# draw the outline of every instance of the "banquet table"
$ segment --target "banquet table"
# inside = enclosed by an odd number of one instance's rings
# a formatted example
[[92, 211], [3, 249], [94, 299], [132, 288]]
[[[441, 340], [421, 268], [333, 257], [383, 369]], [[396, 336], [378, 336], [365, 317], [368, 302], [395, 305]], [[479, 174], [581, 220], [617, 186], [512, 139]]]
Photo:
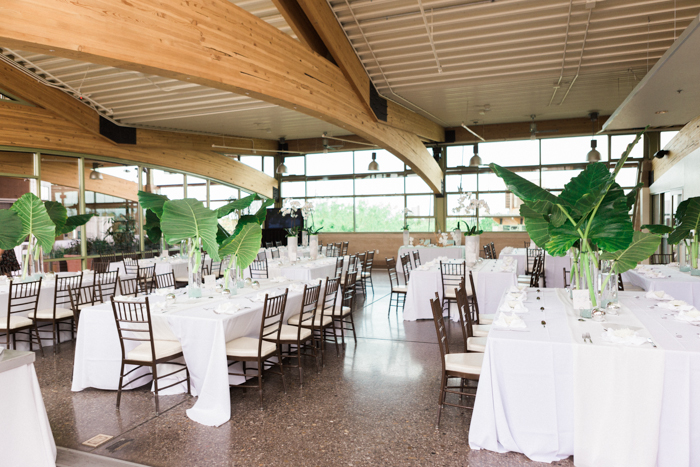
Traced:
[[[551, 256], [549, 253], [545, 253], [545, 274], [548, 288], [565, 288], [563, 270], [571, 271], [571, 257], [567, 255], [560, 257]], [[524, 275], [527, 262], [527, 253], [525, 248], [504, 247], [501, 251], [499, 257], [511, 256], [518, 260], [518, 275]]]
[[2, 419], [0, 426], [0, 465], [16, 467], [32, 467], [55, 466], [57, 451], [34, 367], [35, 353], [31, 352], [7, 350], [0, 353], [0, 412]]
[[[269, 278], [273, 278], [281, 276], [291, 280], [309, 281], [335, 277], [336, 264], [337, 258], [333, 257], [325, 258], [321, 256], [318, 260], [313, 260], [302, 258], [293, 263], [286, 260], [268, 260], [268, 274]], [[349, 256], [345, 256], [343, 263], [343, 273], [346, 273], [348, 268]], [[244, 277], [250, 277], [250, 269], [244, 270]], [[358, 263], [358, 275], [361, 268]]]
[[[517, 266], [515, 260], [508, 266], [504, 260], [483, 260], [476, 263], [472, 270], [477, 292], [480, 313], [489, 314], [495, 312], [503, 292], [513, 285], [517, 284], [516, 270]], [[434, 264], [424, 264], [411, 272], [411, 277], [408, 285], [403, 314], [405, 321], [412, 321], [420, 319], [433, 319], [429, 300], [434, 299], [436, 291], [442, 299], [442, 282], [439, 261]], [[459, 316], [455, 309], [451, 314], [451, 320], [458, 320]], [[467, 270], [467, 287], [470, 287], [468, 280], [468, 267]]]
[[[174, 309], [164, 310], [157, 302], [163, 302], [164, 297], [152, 294], [149, 298], [155, 339], [180, 341], [185, 360], [190, 373], [192, 395], [197, 397], [197, 402], [186, 412], [189, 418], [199, 423], [210, 426], [219, 426], [229, 420], [231, 415], [229, 384], [239, 384], [243, 381], [242, 377], [229, 377], [225, 346], [227, 342], [239, 337], [258, 337], [262, 315], [264, 294], [277, 295], [289, 288], [288, 299], [284, 314], [285, 323], [289, 316], [299, 313], [302, 301], [303, 283], [290, 281], [278, 282], [262, 279], [260, 289], [240, 289], [237, 295], [224, 299], [220, 296], [189, 299], [181, 294]], [[75, 354], [72, 391], [80, 391], [89, 387], [115, 391], [118, 387], [121, 359], [121, 350], [111, 305], [104, 304], [82, 310], [79, 326]], [[216, 314], [214, 309], [223, 302], [238, 304], [247, 307], [231, 314]], [[159, 394], [186, 393], [186, 386], [182, 383]], [[130, 375], [132, 380], [150, 370], [142, 369]], [[127, 352], [136, 346], [127, 341], [124, 346]]]
[[[646, 291], [657, 291], [662, 290], [677, 299], [686, 301], [696, 307], [700, 307], [700, 277], [696, 276], [691, 276], [689, 272], [681, 272], [677, 266], [663, 265], [654, 265], [652, 266], [641, 266], [623, 273], [623, 281], [628, 282], [634, 285], [642, 288]], [[660, 273], [664, 277], [652, 277]]]
[[[451, 246], [445, 247], [429, 246], [427, 247], [418, 245], [420, 246], [401, 246], [398, 251], [396, 261], [400, 268], [400, 258], [402, 254], [415, 251], [419, 252], [421, 263], [424, 264], [442, 256], [453, 259], [465, 259], [465, 246]], [[411, 254], [411, 259], [413, 262], [413, 258]]]
[[[622, 467], [631, 466], [687, 467], [700, 465], [700, 403], [696, 396], [700, 391], [700, 328], [675, 318], [676, 312], [657, 306], [662, 302], [646, 298], [644, 292], [619, 292], [621, 308], [618, 316], [607, 315], [604, 322], [580, 320], [564, 289], [527, 289], [526, 312], [519, 315], [526, 325], [525, 329], [490, 329], [469, 432], [469, 444], [472, 449], [486, 449], [498, 452], [515, 451], [539, 462], [552, 462], [573, 455], [576, 467]], [[608, 332], [625, 333], [624, 327], [637, 332], [637, 346], [610, 342]], [[583, 341], [583, 332], [590, 333], [592, 344]]]
[[[155, 274], [166, 274], [172, 271], [174, 272], [175, 277], [183, 277], [187, 276], [188, 270], [188, 260], [183, 258], [175, 257], [167, 257], [163, 258], [138, 259], [139, 267], [149, 267], [155, 264]], [[119, 270], [119, 276], [123, 277], [126, 272], [125, 270], [123, 261], [111, 262], [109, 268], [110, 271]], [[205, 257], [204, 264], [211, 267], [212, 262], [211, 257]]]

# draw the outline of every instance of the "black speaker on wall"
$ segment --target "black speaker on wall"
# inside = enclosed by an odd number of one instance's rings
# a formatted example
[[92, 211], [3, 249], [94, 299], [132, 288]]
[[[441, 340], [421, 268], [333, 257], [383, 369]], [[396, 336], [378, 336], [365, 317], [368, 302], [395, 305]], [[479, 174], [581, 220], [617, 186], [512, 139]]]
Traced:
[[100, 134], [119, 144], [129, 144], [136, 145], [136, 128], [119, 126], [104, 117], [100, 116], [99, 121], [99, 126]]

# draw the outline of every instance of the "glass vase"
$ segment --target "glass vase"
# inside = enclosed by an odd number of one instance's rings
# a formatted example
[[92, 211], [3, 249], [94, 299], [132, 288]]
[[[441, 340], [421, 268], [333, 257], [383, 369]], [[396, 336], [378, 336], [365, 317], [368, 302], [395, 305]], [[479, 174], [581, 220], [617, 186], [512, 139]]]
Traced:
[[601, 265], [599, 279], [600, 284], [599, 289], [599, 296], [598, 300], [600, 306], [607, 309], [610, 314], [618, 314], [615, 312], [619, 309], [618, 294], [618, 279], [617, 274], [612, 270], [613, 262], [602, 260]]
[[303, 231], [301, 232], [302, 238], [302, 247], [308, 247], [309, 245], [309, 235], [307, 231]]
[[576, 283], [572, 280], [572, 296], [575, 309], [579, 311], [581, 317], [589, 319], [592, 317], [594, 310], [598, 308], [598, 299], [599, 271], [597, 265], [597, 259], [594, 253], [590, 252], [581, 252], [578, 256], [577, 264], [575, 269], [578, 273], [578, 277]]
[[201, 242], [198, 238], [196, 244], [194, 239], [187, 239], [188, 259], [188, 296], [191, 298], [198, 298], [202, 296], [202, 267]]
[[410, 231], [408, 230], [403, 230], [403, 246], [408, 246], [410, 242]]
[[687, 249], [685, 241], [681, 241], [678, 245], [677, 251], [679, 264], [679, 270], [682, 272], [690, 272], [691, 268], [688, 261]]
[[310, 258], [315, 261], [318, 257], [318, 235], [311, 235], [309, 238]]
[[298, 239], [295, 235], [294, 237], [287, 237], [287, 246], [288, 254], [290, 262], [293, 262], [297, 260], [297, 245]]

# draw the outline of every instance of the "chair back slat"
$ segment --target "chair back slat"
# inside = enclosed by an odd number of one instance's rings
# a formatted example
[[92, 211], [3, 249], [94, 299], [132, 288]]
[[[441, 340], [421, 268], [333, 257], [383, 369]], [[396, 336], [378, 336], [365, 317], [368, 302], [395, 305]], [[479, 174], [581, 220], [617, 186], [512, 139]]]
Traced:
[[472, 315], [469, 308], [468, 298], [464, 284], [457, 289], [454, 290], [457, 298], [457, 305], [459, 313], [460, 325], [463, 337], [463, 352], [468, 352], [468, 338], [473, 337]]
[[412, 254], [415, 268], [421, 265], [420, 252], [417, 250], [416, 250], [412, 252]]
[[349, 246], [349, 242], [343, 242], [341, 248], [341, 254], [342, 256], [346, 256], [348, 253]]
[[336, 260], [336, 261], [335, 277], [339, 277], [338, 278], [342, 277], [344, 258], [343, 256], [338, 256]]
[[176, 287], [176, 283], [174, 273], [172, 270], [170, 272], [162, 274], [157, 274], [155, 277], [155, 287], [158, 289], [173, 287]]
[[410, 279], [410, 274], [412, 271], [412, 265], [410, 255], [410, 253], [405, 253], [400, 256], [400, 259], [405, 280], [407, 284]]
[[443, 296], [443, 298], [446, 294], [446, 292], [458, 287], [465, 279], [466, 268], [465, 263], [443, 263], [441, 260], [440, 265]]
[[250, 277], [254, 279], [257, 278], [268, 278], [268, 266], [266, 253], [264, 251], [259, 253], [249, 267]]
[[443, 310], [439, 298], [434, 299], [436, 300], [430, 300], [430, 304], [434, 322], [436, 328], [437, 338], [441, 355], [441, 360], [444, 372], [445, 362], [445, 356], [450, 353], [448, 342], [448, 335], [443, 316]]
[[[320, 308], [321, 318], [321, 322], [323, 322], [323, 316], [332, 315], [334, 309], [336, 305], [339, 287], [340, 287], [340, 278], [337, 277], [332, 279], [327, 277], [325, 283], [323, 295]], [[356, 277], [356, 272], [348, 275], [348, 278]]]
[[83, 273], [81, 273], [68, 276], [56, 276], [54, 292], [54, 302], [53, 311], [55, 320], [56, 308], [65, 308], [70, 307], [70, 297], [69, 288], [78, 289], [82, 287]]
[[288, 295], [288, 289], [285, 289], [285, 293], [271, 297], [266, 294], [265, 299], [260, 332], [258, 353], [261, 354], [261, 348], [263, 340], [274, 342], [278, 341], [280, 337], [281, 329], [283, 322], [283, 317]]
[[398, 286], [400, 285], [396, 267], [396, 260], [392, 257], [386, 259], [387, 268], [390, 280], [390, 284], [393, 289], [394, 285]]
[[7, 329], [11, 329], [10, 324], [10, 319], [12, 315], [21, 313], [25, 314], [34, 312], [36, 313], [38, 305], [38, 301], [41, 289], [42, 280], [21, 283], [16, 279], [10, 283], [8, 298], [8, 312], [6, 317]]

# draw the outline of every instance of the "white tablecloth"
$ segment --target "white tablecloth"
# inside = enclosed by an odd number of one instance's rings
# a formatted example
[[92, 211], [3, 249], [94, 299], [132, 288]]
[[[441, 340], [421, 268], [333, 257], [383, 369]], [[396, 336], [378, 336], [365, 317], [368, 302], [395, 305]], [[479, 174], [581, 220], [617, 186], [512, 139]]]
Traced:
[[[561, 257], [554, 257], [545, 252], [545, 272], [548, 288], [565, 288], [563, 270], [571, 271], [571, 257], [568, 255]], [[506, 256], [512, 256], [518, 260], [518, 275], [524, 275], [527, 261], [527, 254], [525, 248], [518, 248], [506, 247], [499, 253], [499, 258]]]
[[[453, 259], [465, 259], [465, 246], [453, 246], [443, 247], [431, 246], [427, 247], [421, 246], [401, 246], [398, 251], [396, 261], [399, 269], [401, 269], [400, 257], [401, 255], [409, 252], [418, 251], [420, 256], [421, 264], [424, 264], [441, 256]], [[411, 260], [413, 263], [413, 257], [411, 253]]]
[[[258, 337], [263, 307], [263, 301], [251, 301], [240, 294], [229, 300], [251, 307], [233, 315], [216, 313], [210, 309], [225, 301], [220, 298], [204, 298], [187, 301], [173, 311], [157, 313], [154, 305], [151, 309], [153, 315], [154, 339], [179, 340], [182, 346], [184, 357], [190, 372], [192, 395], [198, 396], [197, 403], [186, 412], [190, 419], [209, 426], [219, 426], [229, 420], [231, 415], [229, 384], [241, 384], [242, 378], [229, 378], [225, 347], [226, 342], [243, 336]], [[110, 390], [117, 390], [121, 361], [121, 350], [111, 305], [106, 304], [82, 310], [75, 354], [72, 391], [80, 391], [89, 387]], [[291, 283], [272, 283], [262, 279], [260, 290], [245, 289], [245, 293], [255, 296], [262, 291], [273, 295], [281, 294]], [[284, 319], [300, 311], [302, 292], [290, 289]], [[187, 388], [182, 384], [160, 394], [183, 393]], [[163, 300], [161, 296], [151, 296], [151, 303]], [[143, 373], [135, 372], [132, 379]]]
[[[273, 278], [283, 276], [290, 280], [305, 281], [316, 280], [335, 277], [335, 272], [337, 259], [334, 257], [329, 258], [321, 258], [313, 261], [309, 260], [299, 260], [293, 266], [290, 262], [284, 263], [278, 260], [268, 260], [268, 274], [269, 278]], [[346, 273], [348, 268], [349, 256], [345, 256], [343, 264], [343, 273]], [[244, 277], [250, 277], [250, 271], [248, 267], [244, 272]], [[358, 276], [361, 269], [358, 261]]]
[[637, 286], [642, 288], [647, 291], [655, 291], [662, 290], [672, 296], [676, 299], [685, 301], [700, 309], [700, 277], [696, 276], [691, 276], [689, 272], [680, 272], [678, 268], [664, 265], [656, 265], [652, 266], [643, 266], [645, 268], [660, 272], [667, 277], [661, 278], [650, 278], [641, 273], [639, 270], [629, 270], [623, 274], [623, 280]]
[[[469, 435], [470, 446], [474, 449], [521, 452], [534, 460], [548, 463], [574, 454], [576, 467], [636, 466], [685, 467], [700, 465], [700, 405], [697, 395], [700, 391], [700, 341], [697, 328], [670, 316], [672, 312], [655, 307], [655, 303], [634, 292], [620, 292], [623, 309], [619, 317], [608, 316], [606, 322], [578, 321], [560, 299], [558, 290], [543, 289], [539, 302], [530, 288], [526, 305], [531, 312], [521, 315], [528, 327], [524, 332], [492, 330], [489, 335]], [[658, 346], [625, 346], [603, 343], [601, 335], [603, 327], [633, 326], [636, 322], [641, 336], [650, 335]], [[581, 332], [590, 332], [594, 345], [582, 343]]]
[[[503, 292], [517, 283], [516, 271], [517, 265], [514, 264], [510, 271], [501, 271], [501, 267], [504, 263], [500, 260], [483, 260], [474, 266], [473, 271], [480, 313], [488, 314], [495, 313]], [[405, 321], [412, 321], [420, 319], [433, 319], [429, 300], [434, 299], [436, 291], [442, 299], [442, 283], [439, 263], [426, 270], [416, 269], [411, 272], [411, 278], [409, 282], [403, 315]], [[451, 319], [458, 320], [459, 315], [455, 307], [451, 314]], [[470, 287], [467, 271], [467, 287]]]
[[[2, 422], [0, 426], [0, 465], [16, 467], [32, 467], [55, 466], [56, 456], [56, 448], [35, 370], [33, 363], [26, 363], [5, 371], [0, 371], [0, 415]], [[8, 357], [9, 352], [0, 354], [0, 361]]]
[[[138, 261], [140, 267], [149, 267], [155, 264], [155, 274], [166, 274], [172, 271], [174, 272], [175, 277], [186, 277], [188, 272], [188, 260], [177, 258], [165, 259], [152, 258], [154, 259], [143, 259]], [[125, 270], [123, 261], [119, 261], [110, 263], [109, 271], [120, 270], [119, 276], [123, 277], [126, 272]], [[204, 264], [210, 267], [212, 263], [211, 258], [207, 256], [205, 259]]]

